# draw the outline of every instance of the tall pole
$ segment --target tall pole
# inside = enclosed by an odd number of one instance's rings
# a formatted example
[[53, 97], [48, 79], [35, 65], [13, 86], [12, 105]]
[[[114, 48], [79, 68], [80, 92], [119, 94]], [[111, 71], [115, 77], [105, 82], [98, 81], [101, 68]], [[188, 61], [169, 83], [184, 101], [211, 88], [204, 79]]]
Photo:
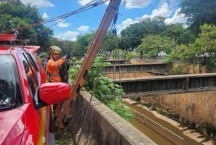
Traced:
[[78, 74], [77, 74], [72, 86], [71, 87], [71, 95], [69, 99], [63, 103], [62, 109], [58, 115], [56, 122], [58, 125], [63, 120], [66, 115], [68, 116], [70, 112], [70, 104], [74, 103], [76, 100], [80, 91], [82, 86], [83, 86], [87, 75], [92, 66], [94, 60], [96, 56], [102, 42], [105, 36], [112, 21], [118, 12], [119, 6], [121, 2], [121, 0], [110, 0], [110, 2], [108, 6], [101, 22], [94, 36], [90, 46], [87, 52], [83, 62], [80, 69], [79, 70]]

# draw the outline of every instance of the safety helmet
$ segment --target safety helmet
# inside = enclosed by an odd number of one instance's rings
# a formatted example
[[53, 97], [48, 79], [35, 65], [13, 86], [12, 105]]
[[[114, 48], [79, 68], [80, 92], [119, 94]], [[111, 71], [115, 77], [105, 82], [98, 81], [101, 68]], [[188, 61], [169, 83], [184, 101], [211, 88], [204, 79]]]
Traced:
[[52, 53], [56, 53], [60, 54], [61, 52], [61, 48], [60, 48], [57, 46], [52, 46], [51, 45], [50, 50], [51, 55]]

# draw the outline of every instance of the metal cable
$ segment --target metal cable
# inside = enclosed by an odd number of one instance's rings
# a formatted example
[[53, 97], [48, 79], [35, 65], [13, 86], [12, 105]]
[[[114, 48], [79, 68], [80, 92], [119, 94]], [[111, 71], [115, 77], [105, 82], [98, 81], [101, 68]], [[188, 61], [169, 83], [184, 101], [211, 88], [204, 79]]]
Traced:
[[24, 26], [25, 27], [20, 27], [16, 29], [14, 29], [8, 32], [6, 32], [6, 34], [9, 33], [16, 32], [22, 30], [23, 30], [34, 27], [42, 25], [48, 23], [55, 21], [57, 21], [53, 26], [65, 19], [71, 16], [82, 12], [95, 7], [100, 5], [108, 1], [109, 0], [101, 0], [97, 2], [93, 3], [92, 4], [93, 0], [92, 0], [92, 1], [88, 3], [82, 7], [77, 10], [73, 11], [68, 13], [54, 18], [41, 22], [30, 25]]

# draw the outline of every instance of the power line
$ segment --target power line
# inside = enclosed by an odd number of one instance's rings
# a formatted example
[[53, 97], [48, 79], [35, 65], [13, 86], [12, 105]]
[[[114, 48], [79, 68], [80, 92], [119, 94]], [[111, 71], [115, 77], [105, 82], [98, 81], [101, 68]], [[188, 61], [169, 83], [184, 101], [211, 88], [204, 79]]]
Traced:
[[53, 26], [59, 23], [63, 20], [73, 15], [80, 13], [89, 9], [91, 9], [104, 3], [108, 1], [109, 0], [100, 0], [97, 2], [93, 3], [93, 0], [91, 1], [82, 7], [77, 10], [73, 11], [68, 13], [54, 18], [41, 22], [30, 25], [29, 25], [22, 27], [17, 28], [12, 30], [11, 31], [6, 33], [6, 34], [9, 33], [16, 32], [18, 31], [27, 29], [42, 25], [48, 23], [52, 22], [57, 21], [54, 25], [51, 26]]

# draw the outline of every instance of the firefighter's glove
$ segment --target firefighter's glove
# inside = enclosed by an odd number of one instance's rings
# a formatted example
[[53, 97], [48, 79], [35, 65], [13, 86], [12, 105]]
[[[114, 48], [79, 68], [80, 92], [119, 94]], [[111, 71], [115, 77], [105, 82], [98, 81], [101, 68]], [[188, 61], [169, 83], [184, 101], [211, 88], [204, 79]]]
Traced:
[[66, 54], [65, 53], [64, 59], [70, 59], [70, 55]]

